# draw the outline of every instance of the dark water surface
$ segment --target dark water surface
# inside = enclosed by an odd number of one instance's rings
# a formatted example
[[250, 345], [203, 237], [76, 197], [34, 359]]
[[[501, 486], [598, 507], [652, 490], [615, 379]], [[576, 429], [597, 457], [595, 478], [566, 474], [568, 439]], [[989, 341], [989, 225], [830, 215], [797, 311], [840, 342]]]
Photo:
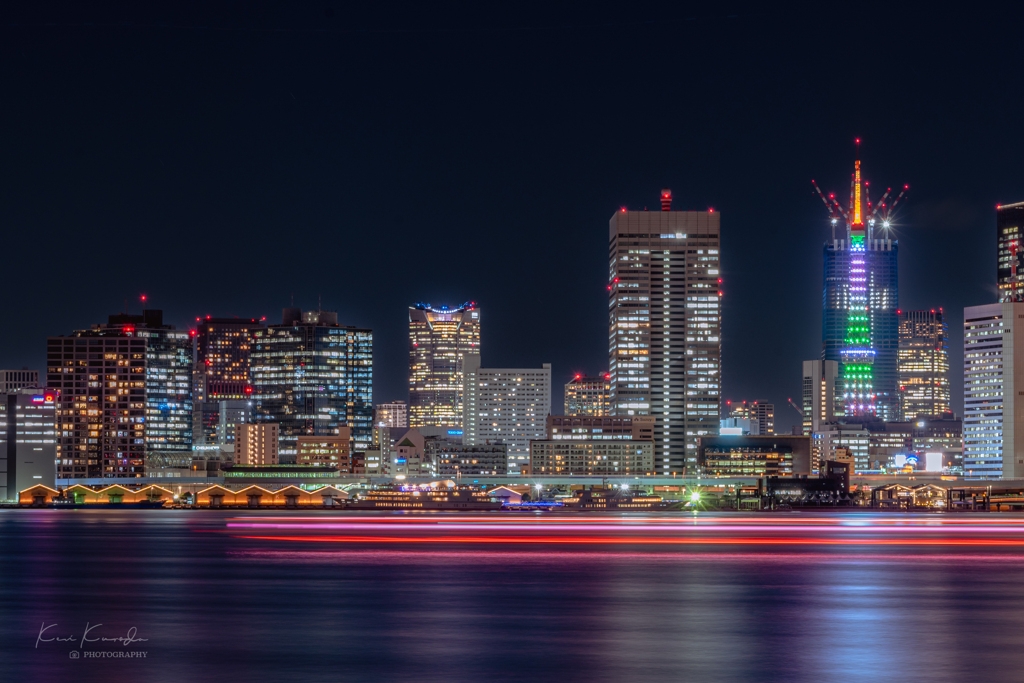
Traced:
[[[1006, 514], [931, 515], [850, 513], [582, 515], [515, 513], [468, 515], [385, 515], [232, 511], [0, 510], [0, 681], [459, 681], [505, 679], [529, 681], [653, 681], [1024, 680], [1024, 517]], [[125, 637], [133, 626], [142, 642], [39, 642], [40, 627], [57, 624], [43, 635], [80, 639], [86, 625], [102, 624], [90, 636]], [[145, 658], [86, 658], [87, 652], [146, 652]]]

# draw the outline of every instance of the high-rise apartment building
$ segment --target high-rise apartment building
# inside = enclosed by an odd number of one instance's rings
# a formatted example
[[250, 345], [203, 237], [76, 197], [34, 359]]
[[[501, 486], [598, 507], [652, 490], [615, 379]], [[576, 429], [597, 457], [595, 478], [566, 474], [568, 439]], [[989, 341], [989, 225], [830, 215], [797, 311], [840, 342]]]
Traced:
[[564, 386], [564, 409], [566, 415], [606, 416], [611, 415], [611, 390], [610, 374], [606, 373], [595, 377], [578, 374]]
[[529, 466], [529, 447], [531, 439], [540, 439], [544, 435], [547, 416], [551, 413], [551, 364], [544, 364], [540, 369], [500, 369], [480, 368], [480, 356], [468, 355], [465, 360], [465, 393], [462, 443], [469, 446], [500, 442], [508, 446], [508, 474], [518, 474], [523, 466]]
[[[849, 209], [844, 211], [833, 197], [823, 198], [829, 210], [832, 226], [832, 240], [824, 245], [824, 268], [822, 360], [840, 362], [844, 385], [843, 405], [836, 410], [851, 418], [868, 415], [887, 421], [898, 420], [898, 243], [890, 233], [891, 215], [902, 194], [893, 202], [884, 195], [875, 205], [870, 202], [867, 183], [861, 179], [860, 161], [856, 160]], [[837, 238], [835, 228], [841, 222], [845, 224], [844, 234]]]
[[23, 368], [20, 370], [0, 370], [0, 393], [8, 393], [16, 391], [23, 388], [34, 388], [39, 387], [39, 375], [38, 371], [32, 371], [27, 368]]
[[236, 436], [234, 444], [234, 464], [242, 466], [259, 466], [276, 465], [280, 463], [280, 434], [279, 425], [275, 423], [251, 424], [239, 424], [236, 429]]
[[255, 319], [227, 318], [198, 318], [195, 337], [196, 347], [195, 373], [196, 377], [195, 402], [214, 400], [243, 399], [249, 398], [253, 391], [250, 378], [250, 352], [255, 331], [265, 329], [265, 325]]
[[86, 478], [132, 478], [145, 476], [147, 469], [190, 466], [192, 447], [192, 341], [189, 333], [164, 324], [161, 310], [145, 310], [141, 315], [125, 314], [110, 315], [107, 324], [98, 324], [65, 337], [50, 337], [47, 343], [47, 385], [59, 390], [57, 479]]
[[1024, 301], [1024, 238], [1024, 202], [997, 206], [996, 214], [997, 240], [997, 283], [1000, 301]]
[[695, 472], [697, 464], [697, 439], [701, 436], [718, 434], [721, 396], [721, 312], [719, 236], [720, 214], [714, 211], [671, 211], [671, 191], [662, 191], [662, 211], [617, 211], [609, 222], [609, 367], [612, 409], [617, 416], [650, 415], [655, 418], [654, 441], [655, 471], [659, 474]]
[[371, 330], [339, 326], [336, 312], [283, 309], [283, 323], [254, 331], [250, 368], [256, 421], [280, 424], [281, 464], [295, 464], [297, 459], [297, 440], [299, 436], [337, 436], [341, 427], [350, 426], [354, 450], [363, 451], [371, 446], [373, 425], [372, 372], [373, 335]]
[[480, 355], [480, 310], [473, 301], [456, 308], [434, 307], [420, 302], [409, 309], [409, 351], [410, 355], [409, 378], [410, 388], [408, 424], [413, 427], [446, 427], [461, 428], [463, 411], [463, 363], [466, 355]]
[[818, 432], [822, 429], [822, 425], [833, 422], [842, 414], [842, 381], [838, 362], [833, 360], [813, 360], [803, 361], [802, 392], [803, 435], [808, 435]]
[[[965, 478], [1024, 478], [1024, 410], [1019, 410], [1024, 390], [1024, 363], [1015, 359], [1024, 359], [1024, 302], [1005, 301], [1001, 303], [964, 308], [964, 370], [963, 467]], [[1021, 440], [1015, 438], [1019, 431]]]
[[21, 388], [0, 394], [0, 501], [17, 501], [19, 492], [39, 483], [54, 488], [57, 452], [56, 441], [56, 407], [58, 403], [58, 391], [52, 388]]
[[941, 309], [928, 311], [899, 311], [899, 392], [901, 421], [911, 421], [923, 417], [937, 417], [950, 412], [948, 329]]
[[393, 401], [388, 403], [376, 404], [375, 410], [374, 427], [381, 428], [404, 428], [408, 427], [408, 405], [403, 401]]

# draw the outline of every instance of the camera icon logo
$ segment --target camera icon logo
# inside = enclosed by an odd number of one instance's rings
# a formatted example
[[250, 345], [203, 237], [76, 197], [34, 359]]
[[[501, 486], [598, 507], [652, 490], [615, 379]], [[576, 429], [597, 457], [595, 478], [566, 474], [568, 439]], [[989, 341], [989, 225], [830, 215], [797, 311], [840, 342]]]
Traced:
[[77, 651], [70, 651], [68, 656], [72, 659], [77, 659], [80, 657], [80, 653]]

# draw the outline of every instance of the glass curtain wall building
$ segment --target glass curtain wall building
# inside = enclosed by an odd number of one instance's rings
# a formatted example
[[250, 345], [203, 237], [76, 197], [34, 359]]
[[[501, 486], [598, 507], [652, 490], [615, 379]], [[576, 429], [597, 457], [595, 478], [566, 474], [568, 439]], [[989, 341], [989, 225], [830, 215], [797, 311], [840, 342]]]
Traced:
[[335, 436], [344, 425], [351, 428], [353, 450], [359, 451], [371, 448], [373, 425], [372, 374], [373, 335], [371, 330], [337, 325], [337, 313], [321, 311], [304, 312], [290, 308], [284, 310], [283, 323], [254, 331], [250, 368], [255, 408], [254, 421], [258, 423], [272, 422], [280, 425], [280, 457], [282, 464], [296, 464], [298, 436]]
[[999, 291], [999, 301], [1024, 301], [1024, 245], [1021, 241], [1024, 236], [1024, 202], [997, 206], [997, 284]]
[[480, 310], [473, 301], [456, 308], [436, 307], [420, 302], [409, 308], [409, 395], [408, 424], [413, 427], [445, 427], [462, 428], [463, 402], [464, 360], [467, 355], [480, 355]]
[[653, 415], [655, 472], [662, 475], [696, 473], [698, 437], [718, 434], [721, 396], [720, 215], [714, 211], [671, 211], [671, 191], [662, 190], [662, 211], [617, 211], [609, 221], [609, 367], [612, 409], [616, 416]]

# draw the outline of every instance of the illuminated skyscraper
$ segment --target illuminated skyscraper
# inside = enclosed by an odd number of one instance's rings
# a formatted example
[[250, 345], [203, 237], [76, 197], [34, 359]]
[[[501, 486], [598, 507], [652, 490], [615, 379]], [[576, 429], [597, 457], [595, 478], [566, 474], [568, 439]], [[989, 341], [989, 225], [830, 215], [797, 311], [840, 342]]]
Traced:
[[1024, 202], [997, 206], [997, 283], [999, 291], [1000, 301], [1024, 301], [1024, 240]]
[[351, 428], [353, 450], [359, 451], [371, 448], [373, 427], [372, 374], [373, 335], [371, 330], [340, 326], [335, 312], [284, 309], [282, 324], [255, 331], [251, 356], [251, 374], [256, 423], [278, 423], [280, 427], [280, 458], [282, 464], [296, 464], [297, 453], [298, 436], [337, 436], [343, 426]]
[[410, 393], [408, 423], [412, 427], [462, 427], [463, 401], [463, 366], [465, 355], [480, 355], [480, 310], [473, 301], [456, 308], [440, 307], [434, 308], [427, 304], [419, 303], [409, 309], [409, 325], [410, 355], [409, 378]]
[[65, 337], [50, 337], [47, 343], [47, 385], [60, 390], [57, 418], [58, 426], [57, 478], [131, 478], [145, 476], [148, 469], [188, 467], [192, 453], [192, 339], [188, 332], [163, 324], [162, 311], [150, 309], [140, 315], [120, 314], [109, 316], [108, 324], [98, 324]]
[[610, 390], [610, 374], [605, 374], [595, 377], [577, 375], [564, 386], [564, 409], [565, 415], [574, 415], [598, 417], [611, 415]]
[[720, 213], [713, 211], [671, 211], [671, 191], [662, 190], [662, 211], [617, 211], [609, 221], [609, 367], [612, 409], [616, 416], [650, 415], [655, 418], [654, 435], [655, 471], [659, 474], [696, 473], [698, 437], [718, 434], [721, 393], [721, 336], [719, 231]]
[[[834, 238], [824, 246], [824, 270], [822, 360], [840, 361], [843, 380], [843, 413], [850, 418], [872, 415], [884, 421], [895, 421], [898, 417], [898, 273], [897, 266], [898, 242], [891, 237], [892, 213], [906, 189], [890, 204], [891, 190], [884, 193], [875, 206], [869, 198], [869, 184], [862, 180], [859, 158], [852, 177], [849, 209], [843, 209], [832, 194], [827, 197], [818, 190], [829, 211]], [[845, 226], [845, 238], [837, 238], [835, 228], [842, 222]]]
[[911, 421], [926, 417], [938, 417], [950, 411], [948, 331], [941, 309], [929, 311], [899, 311], [899, 390], [901, 421]]

